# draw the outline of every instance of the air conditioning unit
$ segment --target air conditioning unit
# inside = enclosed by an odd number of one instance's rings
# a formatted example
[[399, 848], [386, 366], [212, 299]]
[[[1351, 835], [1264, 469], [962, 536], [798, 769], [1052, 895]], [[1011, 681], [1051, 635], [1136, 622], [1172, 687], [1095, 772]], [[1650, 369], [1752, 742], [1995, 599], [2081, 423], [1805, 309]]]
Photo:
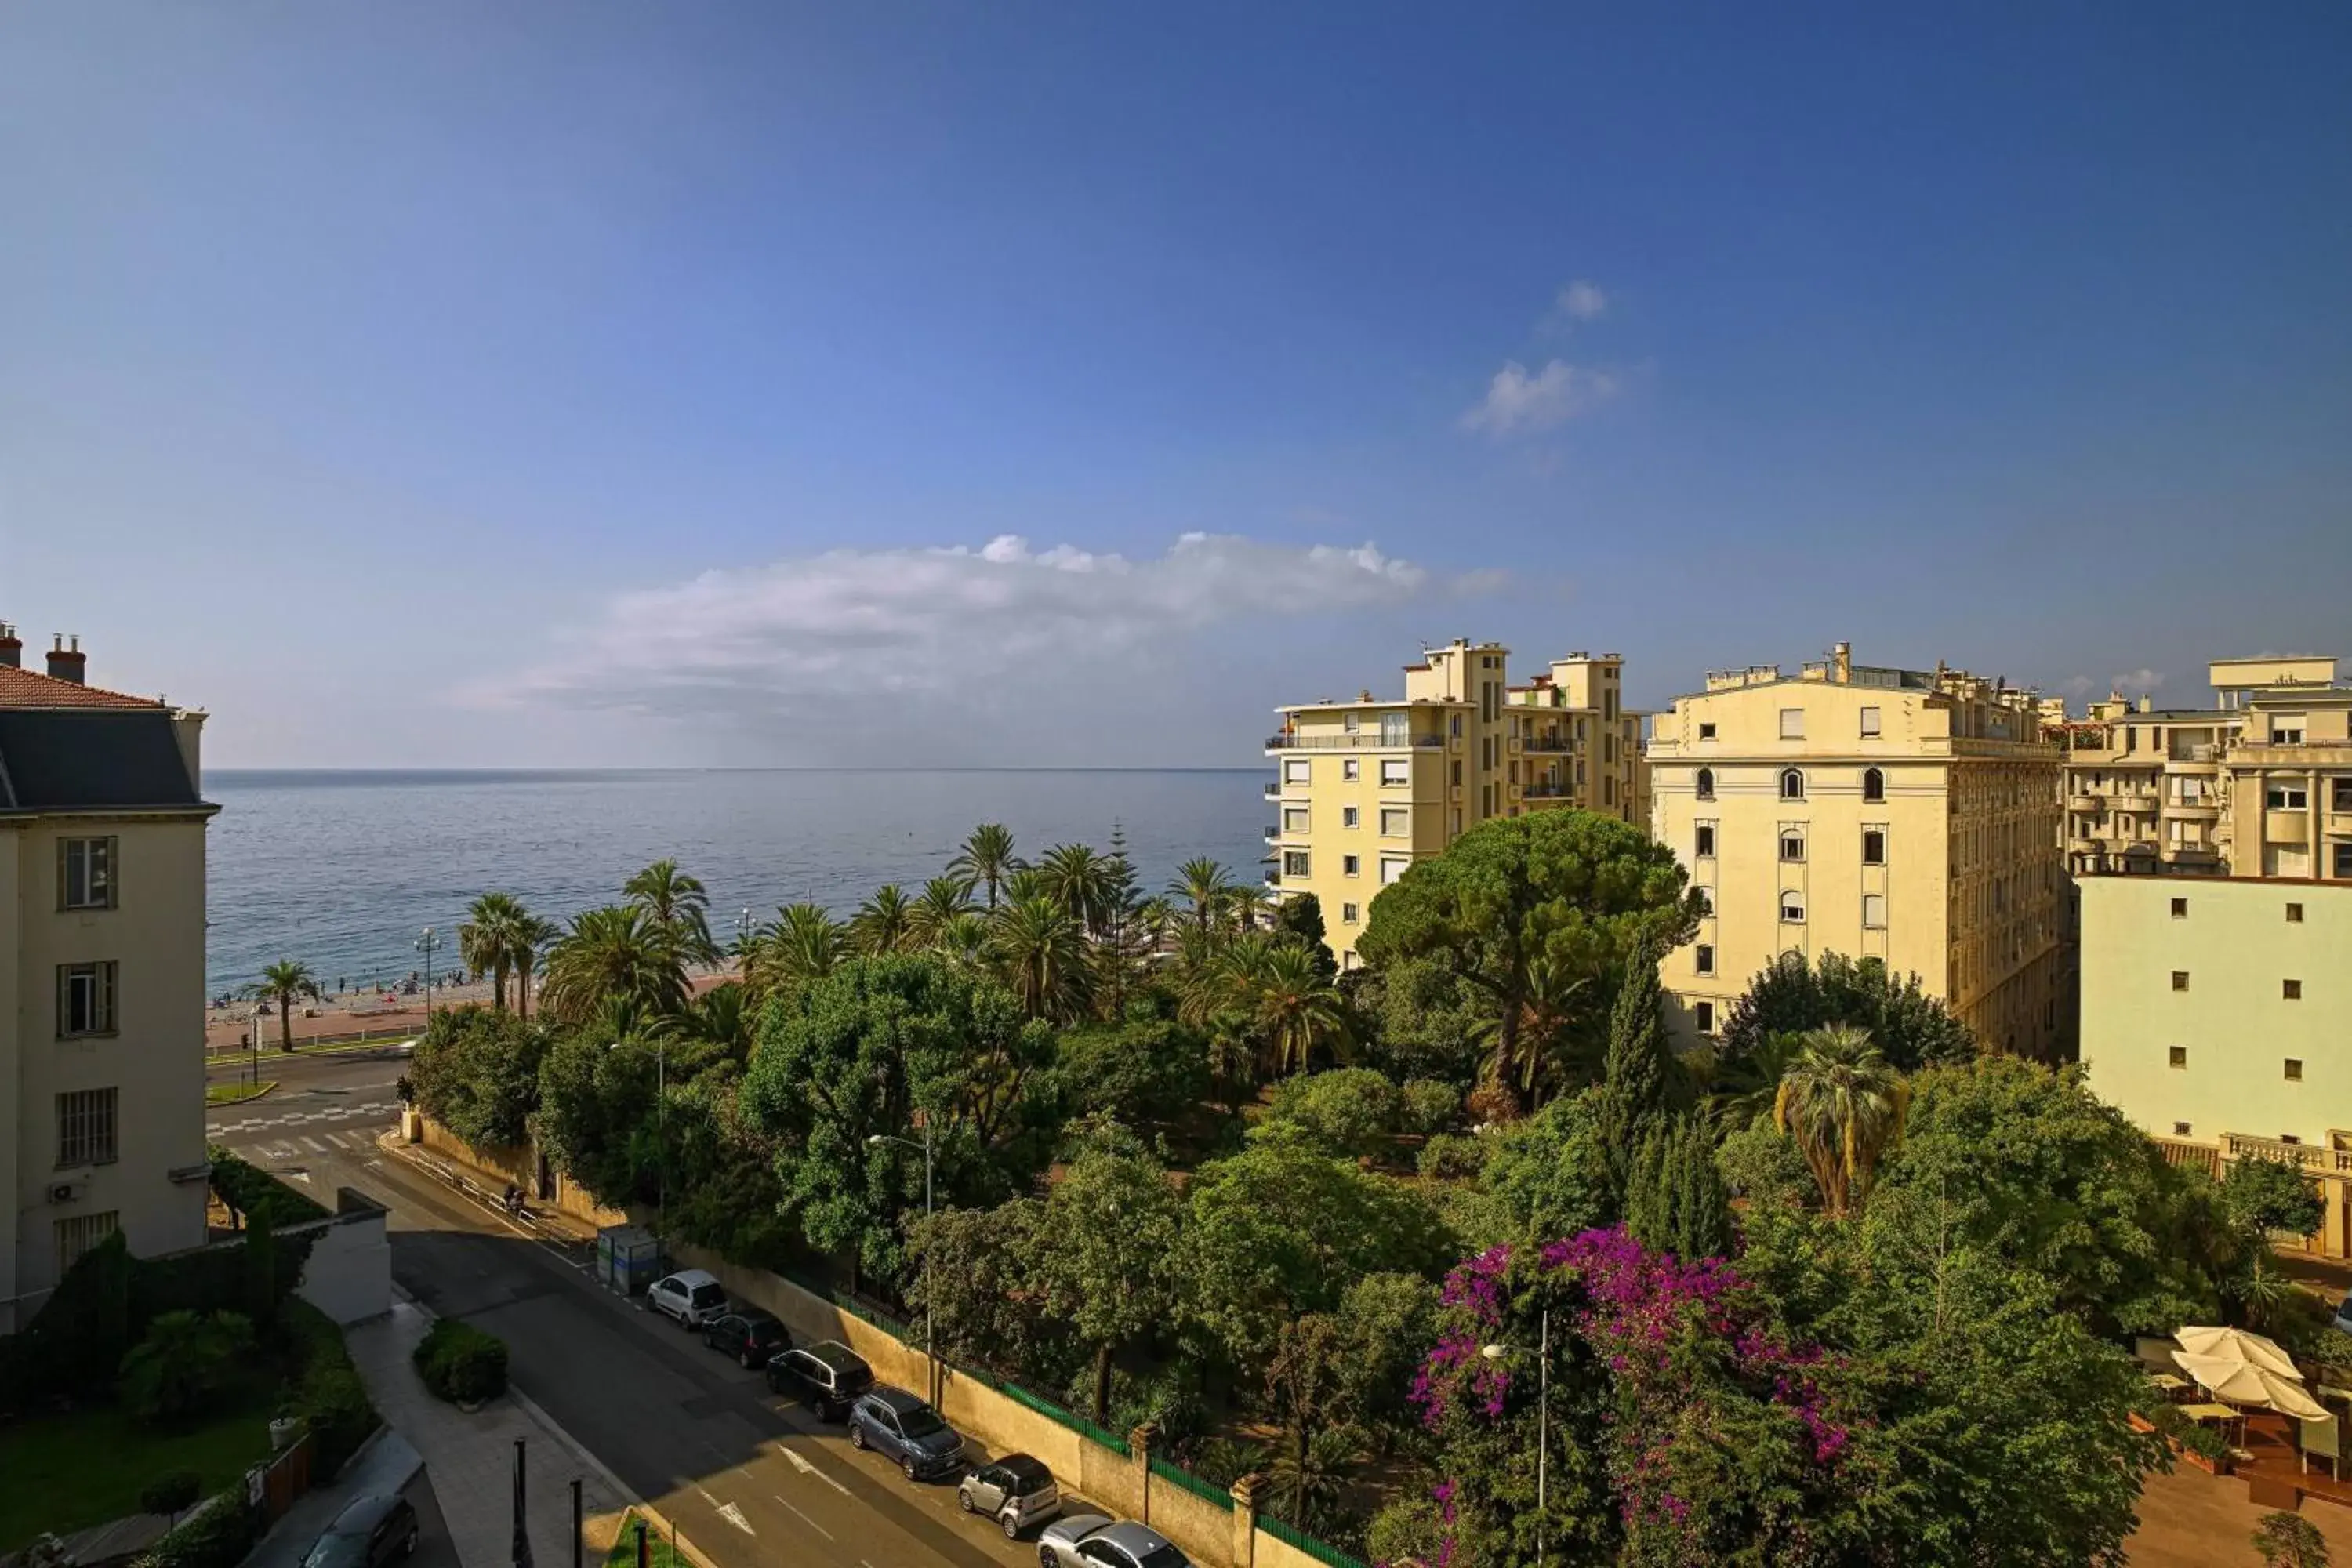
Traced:
[[61, 1205], [75, 1202], [79, 1195], [80, 1184], [75, 1182], [62, 1182], [50, 1184], [46, 1190], [46, 1200], [52, 1205]]

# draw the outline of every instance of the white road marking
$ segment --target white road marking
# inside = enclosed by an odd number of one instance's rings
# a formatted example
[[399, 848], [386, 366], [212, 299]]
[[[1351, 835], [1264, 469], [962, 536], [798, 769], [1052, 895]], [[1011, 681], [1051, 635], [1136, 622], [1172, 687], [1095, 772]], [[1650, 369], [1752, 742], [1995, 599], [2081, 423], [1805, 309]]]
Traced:
[[324, 1153], [327, 1147], [316, 1138], [304, 1136], [300, 1141], [308, 1149], [314, 1152]]
[[791, 1464], [801, 1473], [816, 1477], [845, 1496], [851, 1495], [845, 1486], [802, 1456], [798, 1451], [779, 1444], [778, 1448]]
[[719, 1506], [718, 1511], [720, 1516], [748, 1534], [756, 1535], [755, 1531], [738, 1506], [730, 1501]]
[[803, 1521], [811, 1528], [830, 1542], [835, 1539], [830, 1531], [780, 1494], [774, 1494], [776, 1500]]

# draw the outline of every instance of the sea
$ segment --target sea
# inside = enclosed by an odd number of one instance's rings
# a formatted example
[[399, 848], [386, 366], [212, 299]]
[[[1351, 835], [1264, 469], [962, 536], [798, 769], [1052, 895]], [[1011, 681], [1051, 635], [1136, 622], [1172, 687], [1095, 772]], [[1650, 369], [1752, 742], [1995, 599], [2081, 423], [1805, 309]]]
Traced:
[[714, 937], [730, 942], [743, 910], [762, 920], [782, 904], [812, 900], [846, 916], [879, 884], [898, 881], [911, 896], [944, 866], [977, 823], [1004, 823], [1024, 858], [1074, 841], [1108, 852], [1117, 826], [1145, 891], [1159, 891], [1185, 859], [1211, 856], [1242, 882], [1259, 879], [1265, 812], [1264, 769], [1160, 771], [671, 770], [575, 772], [206, 771], [204, 794], [222, 808], [209, 827], [207, 995], [218, 996], [250, 984], [268, 963], [298, 958], [331, 988], [393, 983], [423, 967], [420, 935], [429, 926], [447, 943], [434, 958], [439, 972], [456, 963], [454, 930], [477, 895], [500, 889], [559, 922], [583, 909], [618, 900], [623, 881], [651, 861], [672, 858], [709, 888]]

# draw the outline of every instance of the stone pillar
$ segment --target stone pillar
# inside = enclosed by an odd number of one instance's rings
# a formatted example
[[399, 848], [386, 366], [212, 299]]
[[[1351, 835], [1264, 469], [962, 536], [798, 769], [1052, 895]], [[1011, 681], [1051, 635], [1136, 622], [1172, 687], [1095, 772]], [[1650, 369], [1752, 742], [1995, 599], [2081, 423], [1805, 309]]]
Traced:
[[1233, 1532], [1232, 1568], [1254, 1568], [1255, 1525], [1255, 1496], [1264, 1478], [1252, 1474], [1239, 1478], [1231, 1488]]
[[1145, 1421], [1133, 1427], [1128, 1436], [1130, 1463], [1132, 1467], [1139, 1510], [1138, 1517], [1141, 1522], [1150, 1523], [1152, 1479], [1149, 1458], [1158, 1432], [1156, 1423]]

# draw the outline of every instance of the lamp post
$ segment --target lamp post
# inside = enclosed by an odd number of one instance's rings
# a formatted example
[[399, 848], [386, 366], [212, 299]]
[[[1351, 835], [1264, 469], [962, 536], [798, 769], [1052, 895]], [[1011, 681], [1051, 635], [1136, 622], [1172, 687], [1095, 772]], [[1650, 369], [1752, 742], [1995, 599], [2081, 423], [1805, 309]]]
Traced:
[[737, 921], [738, 939], [737, 951], [740, 976], [748, 983], [748, 970], [751, 954], [751, 938], [755, 923], [752, 908], [746, 906], [740, 910]]
[[[1538, 1430], [1537, 1489], [1537, 1563], [1538, 1568], [1546, 1562], [1545, 1518], [1548, 1448], [1549, 1355], [1549, 1308], [1547, 1304], [1542, 1310], [1540, 1322]], [[1507, 1347], [1498, 1342], [1482, 1346], [1481, 1354], [1490, 1361], [1500, 1361], [1507, 1352]]]
[[[933, 1214], [933, 1141], [929, 1119], [918, 1111], [923, 1138], [919, 1146], [908, 1139], [885, 1134], [871, 1134], [867, 1140], [869, 1147], [877, 1147], [886, 1142], [894, 1142], [908, 1148], [919, 1148], [924, 1157], [925, 1184], [925, 1213], [927, 1221]], [[925, 1287], [925, 1347], [930, 1401], [936, 1405], [939, 1398], [939, 1372], [936, 1355], [934, 1306], [928, 1287], [929, 1256], [927, 1252], [923, 1267], [923, 1280]]]
[[254, 1009], [251, 1023], [249, 1059], [249, 1087], [257, 1087], [257, 1058], [258, 1043], [264, 1024], [269, 1016], [269, 1009], [267, 1002], [257, 1002]]
[[424, 955], [425, 984], [429, 1022], [433, 1012], [433, 956], [442, 944], [442, 940], [432, 926], [426, 926], [415, 945], [416, 950]]

